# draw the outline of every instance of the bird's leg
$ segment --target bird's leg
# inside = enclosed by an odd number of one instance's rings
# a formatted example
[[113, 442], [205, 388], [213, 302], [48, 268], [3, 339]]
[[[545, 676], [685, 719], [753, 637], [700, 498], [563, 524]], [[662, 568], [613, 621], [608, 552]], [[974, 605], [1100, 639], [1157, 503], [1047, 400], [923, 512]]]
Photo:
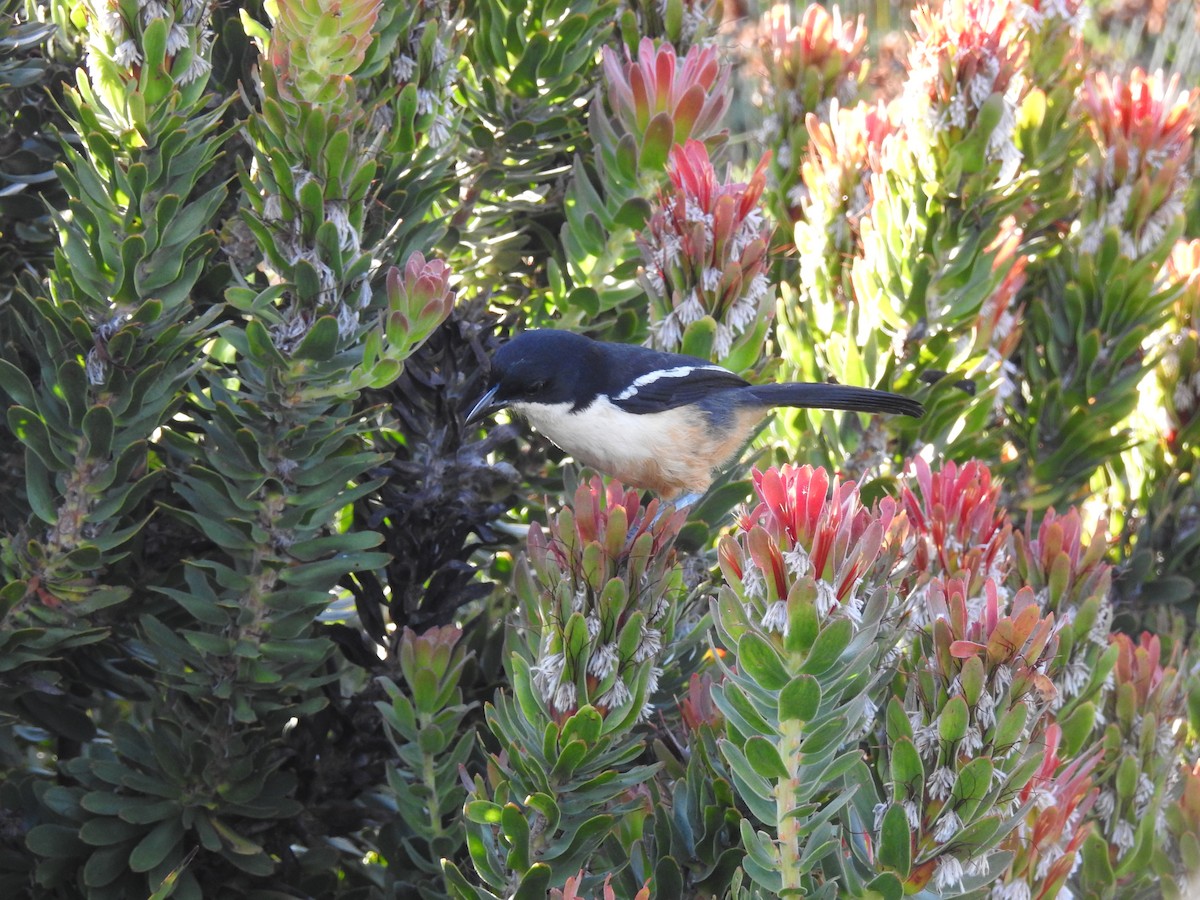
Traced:
[[[660, 501], [659, 509], [647, 527], [653, 527], [663, 515], [665, 509], [669, 506], [676, 511], [688, 508], [698, 502], [705, 495], [700, 492], [692, 492], [682, 495], [672, 501]], [[627, 535], [627, 542], [633, 538], [639, 526], [635, 523], [630, 529]]]
[[678, 510], [687, 508], [697, 503], [705, 495], [701, 492], [689, 492], [678, 497], [673, 503], [674, 508]]

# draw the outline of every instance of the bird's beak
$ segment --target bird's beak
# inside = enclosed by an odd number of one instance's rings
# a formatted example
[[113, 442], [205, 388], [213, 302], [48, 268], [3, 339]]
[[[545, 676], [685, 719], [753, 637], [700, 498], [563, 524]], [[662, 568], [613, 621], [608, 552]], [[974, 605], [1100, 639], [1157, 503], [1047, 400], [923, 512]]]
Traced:
[[499, 384], [490, 388], [480, 397], [468, 414], [465, 420], [465, 425], [472, 425], [485, 418], [489, 415], [509, 405], [507, 401], [497, 401], [495, 397], [499, 389]]

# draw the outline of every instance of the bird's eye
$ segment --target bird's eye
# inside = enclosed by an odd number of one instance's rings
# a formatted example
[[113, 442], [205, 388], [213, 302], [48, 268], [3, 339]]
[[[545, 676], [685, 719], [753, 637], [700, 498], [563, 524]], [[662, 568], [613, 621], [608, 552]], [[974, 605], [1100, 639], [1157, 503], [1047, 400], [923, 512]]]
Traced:
[[532, 396], [543, 392], [549, 383], [547, 379], [539, 379], [530, 384], [529, 388], [529, 392]]

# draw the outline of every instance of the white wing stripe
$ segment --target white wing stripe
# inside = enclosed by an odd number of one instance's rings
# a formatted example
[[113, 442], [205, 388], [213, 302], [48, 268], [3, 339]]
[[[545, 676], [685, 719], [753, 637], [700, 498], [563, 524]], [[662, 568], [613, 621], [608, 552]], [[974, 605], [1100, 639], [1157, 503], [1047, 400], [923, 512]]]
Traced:
[[714, 365], [706, 366], [681, 366], [669, 369], [657, 370], [638, 377], [630, 385], [613, 399], [619, 401], [628, 400], [637, 394], [640, 388], [663, 378], [684, 378], [694, 372], [709, 370], [713, 371], [728, 372], [724, 368]]

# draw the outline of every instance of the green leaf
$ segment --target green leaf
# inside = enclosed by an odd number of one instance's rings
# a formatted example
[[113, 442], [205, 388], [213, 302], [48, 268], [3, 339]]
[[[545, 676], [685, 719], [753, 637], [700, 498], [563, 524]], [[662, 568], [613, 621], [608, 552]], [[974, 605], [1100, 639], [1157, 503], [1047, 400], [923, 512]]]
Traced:
[[583, 741], [575, 740], [567, 743], [562, 747], [549, 775], [552, 782], [564, 782], [570, 779], [587, 755], [588, 747]]
[[524, 99], [530, 99], [536, 97], [539, 91], [538, 81], [539, 69], [543, 60], [550, 51], [549, 37], [540, 31], [532, 36], [520, 55], [520, 61], [511, 71], [507, 86], [514, 94]]
[[6, 360], [0, 359], [0, 387], [15, 403], [30, 407], [35, 406], [37, 396], [32, 384], [26, 375], [18, 368]]
[[512, 896], [512, 900], [544, 900], [548, 895], [552, 870], [549, 865], [540, 862], [530, 866], [523, 876], [516, 891]]
[[108, 406], [98, 405], [90, 408], [83, 418], [82, 429], [88, 444], [88, 453], [92, 458], [105, 459], [110, 456], [115, 428], [115, 421], [112, 411]]
[[637, 232], [643, 228], [651, 213], [651, 205], [642, 197], [632, 197], [623, 203], [614, 216], [613, 223]]
[[818, 675], [825, 673], [837, 662], [853, 637], [854, 624], [847, 618], [838, 618], [825, 626], [818, 634], [801, 669], [803, 673]]
[[1087, 896], [1110, 896], [1109, 892], [1116, 879], [1109, 857], [1109, 845], [1100, 835], [1097, 830], [1093, 830], [1084, 841], [1082, 851], [1081, 881]]
[[1002, 714], [996, 727], [993, 743], [997, 757], [1007, 754], [1021, 739], [1028, 716], [1028, 708], [1024, 701], [1017, 701], [1009, 710]]
[[879, 860], [882, 865], [897, 872], [902, 879], [907, 879], [911, 868], [912, 849], [911, 844], [911, 833], [903, 807], [898, 803], [891, 803], [885, 813], [881, 828], [879, 846]]
[[955, 695], [949, 699], [943, 708], [939, 717], [938, 728], [940, 739], [947, 742], [953, 742], [961, 740], [966, 734], [969, 724], [970, 713], [965, 699], [960, 695]]
[[91, 888], [102, 888], [111, 884], [127, 871], [129, 854], [127, 846], [119, 845], [98, 850], [92, 853], [84, 867], [83, 874], [84, 884]]
[[468, 821], [480, 824], [495, 825], [500, 823], [502, 819], [502, 808], [494, 803], [482, 800], [476, 800], [465, 803], [464, 814]]
[[765, 639], [749, 631], [739, 639], [737, 646], [737, 663], [740, 670], [751, 678], [760, 686], [771, 691], [781, 690], [788, 682], [789, 677], [776, 650]]
[[17, 404], [9, 408], [7, 415], [9, 427], [17, 438], [31, 451], [37, 455], [49, 470], [56, 471], [69, 465], [69, 460], [60, 460], [53, 449], [49, 431], [41, 417], [31, 410]]
[[894, 743], [903, 737], [912, 740], [914, 736], [911, 723], [900, 699], [893, 696], [888, 705], [886, 713], [887, 719], [887, 735], [890, 742]]
[[565, 744], [572, 741], [580, 741], [587, 747], [593, 746], [600, 737], [603, 725], [603, 717], [595, 708], [589, 705], [584, 705], [564, 723], [560, 743]]
[[559, 871], [577, 871], [594, 850], [612, 830], [615, 822], [615, 817], [610, 814], [601, 814], [588, 819], [579, 827], [569, 845], [565, 849], [548, 851], [544, 857], [546, 861], [554, 864]]
[[972, 760], [960, 768], [951, 795], [959, 802], [955, 805], [956, 811], [964, 822], [969, 822], [974, 816], [980, 804], [988, 794], [992, 785], [994, 765], [987, 757], [980, 757]]
[[843, 742], [848, 734], [848, 721], [846, 717], [839, 715], [825, 721], [814, 730], [805, 735], [800, 745], [800, 751], [807, 756], [817, 756], [831, 748], [835, 748]]
[[26, 446], [24, 456], [26, 469], [25, 476], [26, 497], [32, 511], [40, 520], [49, 525], [54, 525], [58, 519], [57, 501], [59, 496], [54, 484], [54, 479], [40, 457]]
[[78, 829], [54, 824], [41, 824], [33, 827], [25, 837], [25, 844], [34, 854], [53, 859], [67, 859], [77, 856], [88, 849], [80, 838]]
[[125, 843], [145, 834], [144, 830], [135, 824], [111, 817], [97, 817], [84, 822], [79, 831], [79, 836], [85, 843], [95, 846], [108, 846]]
[[891, 778], [897, 802], [921, 796], [925, 779], [923, 764], [913, 742], [906, 737], [892, 744], [890, 758]]
[[755, 772], [766, 779], [778, 781], [788, 778], [789, 774], [774, 743], [765, 737], [759, 735], [755, 735], [748, 738], [743, 748], [746, 758]]
[[512, 802], [505, 804], [501, 811], [501, 825], [504, 835], [508, 839], [510, 846], [506, 861], [507, 866], [513, 870], [519, 871], [529, 866], [530, 825], [518, 806]]
[[[953, 839], [956, 848], [960, 847], [967, 848], [969, 856], [976, 856], [978, 851], [990, 847], [993, 839], [1004, 823], [999, 815], [989, 815], [972, 822], [961, 830]], [[973, 847], [977, 851], [971, 853]]]
[[1095, 705], [1091, 703], [1084, 703], [1072, 711], [1060, 721], [1063, 739], [1063, 758], [1068, 759], [1073, 758], [1078, 755], [1087, 743], [1091, 735], [1095, 722]]
[[573, 288], [566, 299], [567, 306], [571, 308], [578, 308], [588, 317], [595, 317], [600, 312], [600, 300], [599, 295], [595, 289], [589, 286], [584, 285]]
[[292, 353], [293, 358], [324, 362], [332, 358], [337, 348], [338, 338], [338, 328], [336, 319], [332, 316], [322, 316], [316, 320], [300, 344]]
[[251, 360], [263, 368], [283, 368], [286, 364], [286, 360], [276, 347], [265, 325], [257, 319], [252, 319], [246, 323], [245, 331], [247, 346]]
[[684, 331], [681, 350], [682, 353], [704, 359], [710, 359], [717, 334], [717, 321], [711, 316], [705, 315], [696, 321], [689, 324]]
[[780, 721], [796, 720], [806, 722], [816, 717], [821, 702], [821, 691], [819, 683], [815, 677], [801, 674], [795, 677], [784, 686], [780, 692], [778, 700], [778, 712]]

